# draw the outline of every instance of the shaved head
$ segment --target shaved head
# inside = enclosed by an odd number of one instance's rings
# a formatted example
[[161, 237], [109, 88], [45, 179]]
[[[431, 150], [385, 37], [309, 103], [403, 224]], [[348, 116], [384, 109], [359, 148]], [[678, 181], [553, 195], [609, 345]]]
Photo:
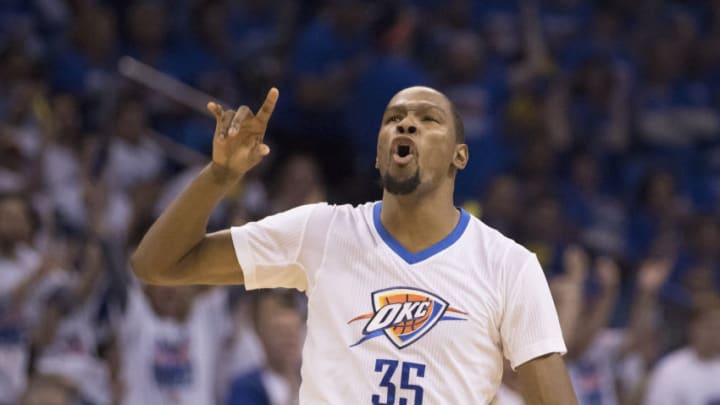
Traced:
[[456, 143], [461, 144], [465, 142], [464, 124], [462, 118], [451, 100], [443, 93], [433, 88], [425, 86], [414, 86], [412, 87], [406, 88], [396, 93], [390, 101], [388, 105], [392, 105], [396, 98], [408, 93], [421, 92], [426, 92], [426, 93], [438, 96], [447, 104], [449, 110], [452, 115], [453, 123], [453, 131], [454, 129]]

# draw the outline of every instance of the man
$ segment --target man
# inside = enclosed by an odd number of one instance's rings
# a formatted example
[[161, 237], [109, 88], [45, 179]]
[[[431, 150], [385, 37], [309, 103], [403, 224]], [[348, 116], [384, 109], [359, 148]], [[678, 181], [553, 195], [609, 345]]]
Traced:
[[468, 163], [468, 148], [463, 142], [462, 123], [446, 96], [428, 87], [412, 87], [395, 94], [385, 111], [378, 139], [376, 167], [380, 172], [384, 189], [383, 201], [354, 206], [305, 205], [231, 230], [205, 235], [208, 215], [229, 188], [270, 151], [263, 141], [264, 131], [280, 93], [272, 88], [256, 116], [244, 105], [234, 112], [210, 103], [208, 107], [218, 118], [213, 148], [213, 160], [160, 217], [145, 236], [132, 258], [133, 270], [144, 282], [164, 284], [218, 284], [245, 283], [247, 288], [288, 287], [305, 291], [308, 296], [308, 328], [303, 354], [301, 403], [441, 404], [485, 404], [492, 400], [501, 380], [503, 354], [518, 372], [527, 402], [534, 404], [573, 404], [577, 403], [560, 353], [566, 352], [557, 317], [545, 277], [534, 255], [452, 204], [455, 174]]
[[291, 404], [296, 403], [300, 379], [301, 351], [304, 329], [304, 322], [295, 291], [279, 289], [277, 290], [261, 290], [252, 296], [252, 318], [255, 331], [263, 348], [265, 361], [263, 365], [235, 378], [232, 384], [226, 405], [258, 405]]
[[131, 285], [128, 295], [127, 305], [118, 325], [116, 335], [120, 367], [120, 380], [126, 387], [120, 403], [124, 405], [159, 404], [170, 404], [181, 405], [214, 403], [215, 373], [227, 334], [226, 301], [225, 291], [220, 289], [201, 291], [196, 287], [170, 287], [148, 286], [142, 289]]
[[716, 405], [720, 404], [720, 339], [720, 296], [715, 295], [708, 297], [704, 303], [699, 299], [690, 318], [689, 339], [689, 344], [668, 354], [658, 362], [650, 377], [644, 403], [646, 405], [676, 404], [699, 405]]

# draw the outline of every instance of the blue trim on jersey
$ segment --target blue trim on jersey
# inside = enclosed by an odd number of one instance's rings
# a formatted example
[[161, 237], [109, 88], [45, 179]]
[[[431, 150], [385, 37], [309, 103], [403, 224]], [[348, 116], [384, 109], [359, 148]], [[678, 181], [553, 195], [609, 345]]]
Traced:
[[381, 329], [370, 333], [364, 336], [359, 340], [355, 343], [349, 346], [352, 347], [357, 346], [365, 341], [376, 337], [383, 336], [384, 332], [385, 331]]
[[456, 317], [450, 316], [442, 316], [444, 317], [440, 318], [441, 321], [446, 320], [457, 320], [466, 321], [469, 319]]
[[373, 219], [376, 230], [385, 243], [400, 257], [409, 264], [415, 264], [427, 259], [440, 252], [448, 248], [460, 238], [470, 222], [470, 215], [464, 209], [460, 208], [460, 218], [456, 226], [445, 238], [433, 245], [421, 251], [414, 253], [409, 251], [403, 246], [389, 233], [381, 222], [381, 213], [382, 203], [380, 200], [373, 208]]
[[[441, 312], [444, 313], [444, 310], [441, 310], [442, 304], [437, 302], [433, 302], [433, 309], [432, 314], [429, 319], [425, 322], [431, 325], [428, 329], [424, 327], [417, 330], [408, 334], [399, 336], [400, 339], [404, 342], [411, 339], [419, 334], [425, 334], [435, 326], [436, 326], [434, 319], [441, 315]], [[445, 305], [445, 311], [446, 310], [449, 305]], [[442, 320], [443, 318], [438, 319]]]

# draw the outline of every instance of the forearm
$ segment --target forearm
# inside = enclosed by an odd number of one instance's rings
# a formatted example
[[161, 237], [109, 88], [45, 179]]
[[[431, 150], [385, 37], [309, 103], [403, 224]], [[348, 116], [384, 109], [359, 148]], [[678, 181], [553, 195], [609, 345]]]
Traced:
[[580, 318], [580, 315], [584, 307], [582, 299], [582, 295], [580, 291], [573, 291], [566, 294], [559, 303], [557, 310], [559, 320], [563, 334], [563, 337], [568, 347], [572, 346], [577, 332], [577, 325]]
[[583, 322], [583, 327], [578, 329], [574, 340], [570, 346], [569, 350], [573, 356], [578, 356], [582, 354], [588, 346], [592, 343], [592, 339], [596, 336], [598, 332], [607, 326], [617, 297], [617, 291], [614, 289], [608, 291], [604, 291], [594, 305], [586, 306], [592, 309], [587, 319], [587, 322]]
[[558, 353], [554, 353], [534, 359], [522, 365], [518, 369], [518, 374], [525, 402], [530, 405], [575, 405], [578, 403], [565, 366], [563, 360]]
[[171, 204], [154, 223], [143, 238], [131, 259], [133, 270], [140, 279], [147, 282], [161, 282], [163, 277], [171, 272], [173, 268], [201, 242], [205, 236], [208, 221], [213, 209], [225, 195], [229, 188], [237, 182], [241, 177], [211, 162]]
[[643, 342], [645, 337], [649, 336], [654, 332], [656, 315], [657, 297], [654, 293], [639, 291], [632, 309], [628, 333], [622, 348], [625, 351], [631, 350], [636, 347], [639, 342]]

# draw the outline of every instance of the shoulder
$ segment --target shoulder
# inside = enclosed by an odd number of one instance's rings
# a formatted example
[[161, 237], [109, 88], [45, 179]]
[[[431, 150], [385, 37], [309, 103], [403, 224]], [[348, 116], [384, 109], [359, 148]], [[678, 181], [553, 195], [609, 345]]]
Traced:
[[470, 218], [469, 226], [471, 241], [487, 257], [488, 263], [495, 268], [506, 269], [511, 269], [519, 267], [524, 267], [530, 260], [534, 260], [535, 255], [525, 247], [514, 240], [506, 236], [499, 231], [486, 224], [475, 216], [469, 214]]
[[656, 367], [656, 374], [664, 375], [677, 373], [692, 367], [693, 360], [695, 359], [695, 355], [692, 349], [686, 347], [674, 351], [661, 358]]
[[244, 388], [250, 386], [255, 386], [258, 381], [259, 383], [262, 379], [262, 368], [254, 368], [238, 376], [233, 379], [232, 384], [233, 389], [238, 388]]
[[368, 202], [356, 205], [348, 204], [327, 204], [327, 209], [331, 210], [337, 214], [341, 215], [358, 216], [363, 216], [368, 214], [372, 214], [374, 208], [377, 202]]
[[312, 211], [312, 215], [316, 218], [321, 217], [334, 217], [347, 220], [358, 220], [372, 218], [376, 203], [377, 202], [368, 202], [359, 205], [343, 204], [315, 203], [299, 207], [298, 208]]
[[249, 399], [260, 400], [267, 397], [264, 386], [262, 382], [262, 370], [258, 368], [250, 371], [235, 378], [232, 382], [230, 390], [230, 398], [229, 403], [233, 403], [240, 400], [251, 400]]
[[243, 226], [231, 227], [235, 229], [246, 227], [279, 227], [285, 229], [289, 227], [294, 229], [298, 226], [304, 229], [305, 227], [316, 228], [326, 228], [337, 219], [340, 219], [341, 226], [349, 224], [353, 222], [361, 222], [368, 218], [372, 218], [372, 203], [363, 204], [358, 206], [353, 206], [348, 204], [336, 205], [322, 202], [303, 205], [270, 215], [258, 221], [248, 223]]
[[[332, 216], [335, 210], [333, 206], [321, 201], [320, 203], [316, 203], [301, 205], [282, 211], [271, 214], [256, 222], [286, 220], [294, 218], [308, 218], [313, 215], [321, 215]], [[250, 222], [251, 225], [254, 222]]]

